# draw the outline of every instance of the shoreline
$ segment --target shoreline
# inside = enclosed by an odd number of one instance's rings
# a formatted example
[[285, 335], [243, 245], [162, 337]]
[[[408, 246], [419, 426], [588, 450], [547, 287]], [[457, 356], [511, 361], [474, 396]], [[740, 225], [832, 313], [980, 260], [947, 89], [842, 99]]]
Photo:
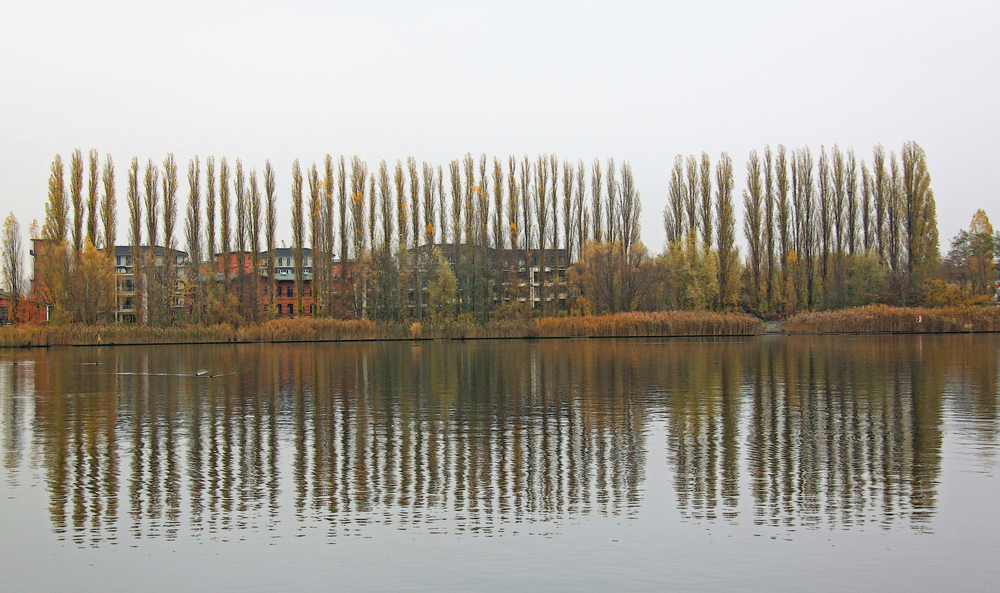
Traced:
[[268, 343], [311, 343], [401, 341], [531, 339], [692, 338], [817, 335], [908, 335], [1000, 333], [1000, 306], [933, 309], [868, 306], [851, 309], [802, 313], [783, 320], [766, 322], [747, 314], [684, 311], [638, 312], [588, 316], [492, 320], [483, 324], [464, 318], [428, 323], [409, 321], [376, 324], [367, 320], [340, 320], [321, 318], [281, 319], [235, 327], [227, 325], [156, 328], [145, 326], [113, 324], [95, 325], [21, 325], [0, 328], [0, 348], [239, 344]]

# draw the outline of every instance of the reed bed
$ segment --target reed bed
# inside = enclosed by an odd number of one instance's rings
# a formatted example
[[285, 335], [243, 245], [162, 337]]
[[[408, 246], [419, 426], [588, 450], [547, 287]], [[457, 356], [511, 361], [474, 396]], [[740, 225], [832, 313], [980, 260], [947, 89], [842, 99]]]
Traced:
[[164, 344], [341, 341], [423, 339], [487, 339], [520, 338], [681, 336], [749, 335], [762, 332], [762, 323], [757, 319], [745, 314], [667, 311], [663, 312], [637, 312], [595, 316], [495, 319], [482, 324], [468, 317], [432, 322], [374, 322], [367, 320], [342, 320], [319, 318], [282, 319], [238, 326], [222, 325], [159, 328], [141, 325], [107, 324], [23, 325], [0, 328], [0, 347], [24, 347]]
[[803, 313], [785, 320], [782, 325], [784, 331], [788, 333], [943, 333], [966, 332], [1000, 332], [1000, 306], [947, 307], [943, 308], [910, 308], [872, 305], [851, 309]]
[[726, 313], [679, 311], [660, 311], [656, 312], [633, 312], [596, 316], [542, 318], [535, 320], [535, 329], [538, 337], [628, 337], [651, 336], [708, 336], [751, 335], [763, 332], [763, 324], [758, 318], [742, 313]]

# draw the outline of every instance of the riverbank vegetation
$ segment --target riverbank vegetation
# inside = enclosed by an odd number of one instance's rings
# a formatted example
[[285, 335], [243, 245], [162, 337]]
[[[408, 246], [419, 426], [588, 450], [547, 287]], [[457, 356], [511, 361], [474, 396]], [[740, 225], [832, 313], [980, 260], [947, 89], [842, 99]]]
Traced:
[[782, 323], [782, 329], [788, 333], [940, 333], [966, 332], [1000, 332], [1000, 306], [975, 306], [928, 308], [921, 307], [909, 308], [873, 305], [843, 310], [808, 312], [791, 317]]
[[467, 316], [421, 322], [374, 322], [370, 320], [345, 320], [321, 318], [280, 319], [236, 326], [228, 324], [179, 326], [168, 328], [110, 323], [90, 324], [24, 324], [0, 328], [0, 347], [74, 346], [143, 344], [344, 341], [434, 339], [553, 338], [578, 337], [699, 336], [751, 335], [761, 332], [762, 323], [754, 317], [739, 313], [670, 312], [633, 312], [610, 315], [542, 318], [498, 318], [482, 324]]

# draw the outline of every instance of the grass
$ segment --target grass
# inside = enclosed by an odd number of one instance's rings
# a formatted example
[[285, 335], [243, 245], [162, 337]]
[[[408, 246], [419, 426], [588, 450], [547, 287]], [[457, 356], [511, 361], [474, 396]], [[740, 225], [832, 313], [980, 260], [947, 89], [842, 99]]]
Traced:
[[801, 313], [782, 322], [783, 331], [790, 333], [922, 333], [979, 332], [1000, 332], [1000, 306], [949, 307], [939, 308], [909, 308], [873, 305], [843, 310]]

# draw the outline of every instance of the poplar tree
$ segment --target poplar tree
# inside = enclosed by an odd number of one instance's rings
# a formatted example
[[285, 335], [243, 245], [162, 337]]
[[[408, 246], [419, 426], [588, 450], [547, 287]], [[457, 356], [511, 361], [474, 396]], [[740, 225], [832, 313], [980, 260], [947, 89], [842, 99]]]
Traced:
[[239, 311], [242, 318], [247, 318], [248, 308], [248, 303], [246, 285], [246, 261], [245, 257], [247, 232], [246, 209], [246, 200], [245, 177], [241, 159], [237, 158], [235, 165], [234, 192], [235, 196], [235, 227], [233, 251], [233, 255], [226, 257], [226, 266], [231, 270], [235, 264], [235, 274], [233, 279], [236, 283]]
[[615, 163], [613, 158], [608, 158], [606, 172], [607, 198], [605, 202], [605, 219], [607, 226], [606, 237], [608, 242], [612, 243], [621, 239], [619, 231], [616, 225], [619, 198], [618, 183], [616, 177]]
[[407, 169], [409, 181], [409, 214], [411, 222], [411, 247], [415, 249], [419, 246], [423, 232], [421, 221], [419, 205], [421, 200], [420, 179], [416, 159], [411, 156], [407, 158]]
[[886, 203], [886, 211], [887, 227], [886, 231], [887, 255], [890, 267], [893, 271], [899, 273], [901, 265], [900, 258], [900, 233], [902, 210], [902, 180], [895, 152], [891, 152], [889, 159], [889, 174]]
[[774, 307], [776, 292], [775, 288], [776, 280], [775, 247], [775, 204], [773, 158], [772, 149], [768, 144], [764, 150], [764, 216], [763, 223], [764, 260], [762, 265], [763, 269], [765, 290], [764, 299], [765, 307], [768, 312], [772, 312]]
[[[163, 165], [164, 171], [162, 183], [164, 199], [164, 247], [168, 250], [172, 250], [176, 248], [174, 240], [174, 232], [176, 223], [177, 211], [177, 167], [172, 153], [167, 155]], [[171, 261], [171, 256], [169, 253], [164, 256]]]
[[[583, 248], [587, 241], [587, 230], [589, 227], [589, 220], [585, 220], [585, 209], [584, 202], [586, 189], [585, 182], [585, 176], [586, 172], [584, 162], [580, 158], [576, 168], [576, 180], [574, 213], [576, 218], [575, 225], [576, 259], [583, 252]], [[570, 256], [572, 259], [573, 255], [571, 252]]]
[[276, 314], [276, 293], [277, 287], [275, 269], [276, 271], [276, 233], [277, 225], [275, 192], [276, 188], [274, 170], [269, 160], [265, 160], [264, 173], [264, 187], [266, 206], [265, 238], [267, 253], [267, 271], [269, 302], [268, 317], [273, 319]]
[[520, 196], [522, 223], [520, 234], [524, 237], [523, 242], [524, 248], [528, 253], [527, 264], [530, 268], [530, 251], [536, 248], [533, 241], [533, 218], [531, 214], [533, 200], [532, 195], [531, 184], [533, 175], [532, 170], [532, 166], [529, 158], [526, 154], [521, 162], [520, 179]]
[[103, 197], [101, 203], [101, 222], [103, 229], [104, 247], [108, 257], [114, 257], [117, 226], [117, 218], [114, 173], [114, 167], [111, 155], [107, 153], [102, 170]]
[[718, 280], [720, 300], [720, 304], [723, 308], [730, 307], [735, 307], [738, 293], [736, 282], [737, 254], [734, 245], [735, 218], [732, 197], [734, 183], [733, 178], [732, 162], [727, 153], [723, 152], [716, 166], [716, 210], [719, 266], [718, 271]]
[[[355, 261], [360, 263], [364, 260], [365, 230], [364, 218], [365, 212], [365, 188], [367, 181], [367, 165], [360, 158], [354, 155], [351, 162], [351, 189], [350, 206], [352, 233], [353, 253]], [[363, 294], [358, 299], [358, 282], [354, 281], [355, 295], [354, 305], [356, 315], [360, 317], [365, 314], [365, 303], [363, 299]], [[356, 271], [362, 274], [362, 285], [364, 281], [364, 270], [356, 267]]]
[[713, 243], [712, 197], [712, 183], [711, 164], [709, 155], [703, 151], [701, 159], [700, 181], [701, 185], [701, 218], [702, 238], [705, 254], [711, 250]]
[[836, 143], [832, 150], [832, 189], [833, 197], [832, 214], [835, 237], [833, 251], [839, 256], [843, 255], [847, 249], [845, 245], [845, 240], [847, 233], [847, 224], [845, 217], [847, 206], [847, 196], [846, 163], [842, 152]]
[[260, 266], [260, 247], [262, 206], [256, 171], [251, 168], [249, 179], [249, 249], [251, 253], [252, 271], [252, 283], [251, 287], [252, 301], [252, 314], [254, 321], [260, 317], [260, 308], [258, 282], [258, 277]]
[[[785, 145], [778, 144], [775, 161], [775, 178], [777, 218], [780, 264], [780, 273], [778, 291], [782, 304], [786, 305], [789, 297], [786, 290], [788, 281], [793, 277], [793, 271], [789, 269], [789, 259], [791, 252], [791, 235], [789, 227], [790, 217], [790, 207], [788, 197], [789, 186], [788, 181], [787, 158]], [[787, 313], [790, 309], [786, 306], [782, 310]]]
[[535, 215], [538, 232], [538, 247], [542, 254], [542, 263], [540, 267], [544, 276], [545, 260], [545, 251], [547, 247], [548, 223], [548, 204], [547, 195], [549, 171], [549, 163], [548, 158], [544, 155], [539, 155], [535, 171], [536, 178], [535, 189]]
[[664, 214], [666, 235], [668, 244], [678, 243], [683, 238], [685, 203], [688, 193], [684, 178], [683, 158], [679, 153], [675, 158], [670, 177], [668, 193], [668, 205]]
[[173, 252], [176, 247], [174, 235], [177, 213], [177, 170], [176, 163], [172, 154], [168, 154], [164, 162], [163, 178], [162, 182], [164, 199], [164, 263], [161, 282], [162, 298], [161, 304], [163, 317], [160, 322], [170, 322], [173, 317], [172, 313], [173, 307], [172, 298], [175, 292], [176, 278], [176, 258]]
[[876, 145], [873, 150], [872, 171], [872, 184], [871, 184], [875, 215], [873, 233], [879, 257], [883, 263], [892, 267], [889, 260], [889, 249], [886, 225], [889, 215], [888, 209], [889, 193], [889, 186], [885, 160], [885, 153], [882, 145]]
[[435, 214], [435, 195], [436, 183], [433, 165], [429, 164], [425, 161], [422, 163], [423, 183], [423, 208], [425, 245], [432, 246], [435, 244], [435, 229], [436, 225]]
[[406, 181], [403, 165], [401, 160], [397, 160], [394, 176], [396, 200], [396, 221], [397, 225], [396, 234], [398, 241], [398, 250], [405, 251], [409, 244], [409, 226], [408, 204], [405, 191]]
[[76, 253], [80, 254], [83, 248], [85, 208], [82, 197], [83, 175], [83, 159], [82, 152], [77, 148], [73, 153], [71, 159], [70, 182], [70, 197], [73, 209], [73, 217], [72, 238], [73, 248]]
[[127, 191], [126, 199], [128, 204], [132, 267], [133, 275], [133, 289], [134, 293], [133, 308], [136, 313], [136, 320], [141, 321], [140, 314], [143, 310], [143, 302], [144, 286], [142, 253], [141, 249], [142, 237], [141, 233], [142, 227], [142, 206], [139, 187], [139, 164], [138, 159], [134, 157], [128, 172]]
[[489, 193], [489, 179], [487, 173], [487, 158], [485, 153], [481, 153], [479, 161], [479, 167], [478, 184], [474, 186], [473, 196], [476, 202], [476, 208], [477, 212], [475, 221], [477, 238], [476, 242], [479, 246], [486, 247], [489, 243], [489, 212], [490, 208]]
[[[213, 274], [218, 271], [218, 262], [216, 256], [216, 195], [215, 172], [215, 161], [213, 156], [209, 156], [206, 161], [206, 202], [205, 206], [206, 234], [205, 255], [212, 263], [211, 267]], [[214, 287], [214, 276], [212, 284]]]
[[20, 316], [20, 303], [24, 290], [24, 265], [23, 242], [20, 226], [12, 211], [4, 222], [0, 248], [4, 281], [8, 292], [9, 314], [7, 320], [12, 323], [18, 323]]
[[939, 259], [938, 246], [938, 234], [936, 220], [936, 208], [924, 150], [915, 142], [905, 142], [902, 151], [902, 170], [903, 198], [905, 214], [907, 273], [911, 285], [911, 290], [919, 290], [922, 279], [929, 264], [934, 263]]
[[601, 243], [604, 239], [604, 233], [602, 221], [603, 204], [602, 201], [602, 176], [601, 163], [599, 159], [595, 158], [592, 165], [591, 182], [591, 194], [592, 196], [591, 215], [593, 231], [593, 240]]
[[338, 209], [339, 215], [338, 220], [339, 228], [340, 250], [339, 256], [341, 261], [340, 276], [342, 280], [346, 278], [346, 266], [348, 259], [349, 223], [347, 215], [347, 208], [348, 202], [346, 189], [347, 185], [347, 176], [345, 158], [341, 155], [338, 161]]
[[447, 242], [448, 227], [447, 224], [447, 212], [445, 194], [445, 184], [443, 176], [443, 167], [438, 164], [436, 175], [436, 183], [438, 206], [438, 212], [440, 231], [439, 230], [440, 242], [443, 244]]
[[830, 184], [830, 173], [829, 158], [823, 145], [821, 149], [817, 172], [818, 182], [819, 212], [820, 222], [821, 276], [825, 289], [830, 282], [828, 263], [833, 238], [832, 227], [832, 194]]
[[517, 181], [517, 176], [516, 172], [517, 160], [513, 155], [509, 155], [508, 160], [508, 192], [507, 215], [511, 249], [515, 250], [519, 248], [519, 197], [520, 193]]
[[333, 313], [333, 300], [334, 288], [333, 283], [334, 279], [333, 275], [335, 243], [335, 236], [334, 229], [336, 213], [333, 196], [336, 184], [332, 155], [326, 154], [324, 162], [325, 179], [324, 184], [324, 205], [323, 212], [324, 244], [325, 248], [322, 257], [322, 275], [323, 281], [322, 294], [326, 307], [324, 314], [330, 317]]
[[796, 165], [793, 169], [793, 185], [796, 195], [797, 241], [800, 247], [796, 250], [803, 253], [802, 266], [805, 275], [806, 293], [806, 305], [810, 308], [816, 308], [817, 300], [815, 281], [816, 269], [815, 260], [817, 243], [816, 230], [816, 222], [815, 185], [813, 175], [813, 161], [810, 149], [806, 147], [797, 152]]
[[563, 187], [563, 214], [562, 219], [564, 231], [564, 245], [568, 259], [572, 252], [574, 236], [573, 238], [574, 222], [572, 214], [573, 202], [573, 184], [575, 179], [573, 165], [564, 160], [562, 173]]
[[463, 167], [465, 174], [466, 182], [464, 188], [464, 200], [463, 204], [464, 212], [464, 242], [469, 245], [478, 243], [478, 233], [474, 231], [478, 230], [478, 222], [477, 218], [478, 210], [475, 206], [473, 195], [475, 191], [474, 163], [470, 153], [467, 153], [463, 159]]
[[224, 156], [220, 161], [219, 174], [219, 185], [218, 189], [220, 222], [219, 235], [219, 252], [222, 257], [222, 264], [223, 278], [227, 293], [228, 291], [231, 265], [230, 260], [231, 222], [231, 214], [229, 184], [229, 168], [227, 160]]
[[873, 182], [866, 164], [862, 160], [861, 167], [861, 181], [862, 201], [860, 206], [863, 243], [864, 253], [870, 253], [876, 248], [877, 244], [874, 235], [872, 224], [872, 194]]
[[322, 283], [322, 275], [321, 271], [323, 258], [322, 254], [325, 249], [323, 242], [323, 229], [322, 210], [323, 196], [322, 187], [317, 166], [314, 161], [308, 173], [310, 196], [308, 207], [309, 223], [309, 234], [312, 257], [312, 275], [311, 292], [313, 300], [309, 315], [316, 317], [322, 304], [322, 290], [318, 288]]
[[846, 196], [847, 210], [846, 214], [847, 220], [847, 247], [850, 254], [854, 255], [858, 246], [858, 232], [857, 225], [858, 221], [857, 170], [857, 165], [854, 153], [853, 148], [849, 148], [847, 154], [845, 188]]
[[503, 222], [505, 211], [504, 212], [503, 200], [504, 190], [503, 186], [504, 174], [502, 162], [499, 158], [493, 157], [493, 193], [494, 197], [493, 220], [492, 231], [493, 229], [493, 245], [496, 250], [503, 250], [506, 246], [506, 232]]
[[627, 266], [631, 266], [631, 257], [634, 245], [640, 242], [640, 225], [641, 203], [639, 193], [635, 186], [634, 179], [629, 161], [622, 161], [622, 179], [620, 189], [620, 235]]
[[751, 307], [756, 310], [760, 310], [761, 262], [763, 249], [762, 240], [762, 210], [763, 194], [761, 182], [761, 165], [757, 150], [751, 150], [747, 165], [747, 189], [743, 192], [744, 204], [744, 233], [748, 246], [749, 298]]
[[456, 159], [451, 161], [449, 166], [451, 186], [451, 222], [452, 242], [456, 247], [460, 244], [462, 219], [461, 220], [462, 208], [460, 166], [460, 162]]
[[367, 223], [368, 235], [368, 248], [370, 253], [374, 252], [376, 248], [376, 233], [377, 229], [376, 224], [377, 205], [376, 184], [376, 175], [373, 173], [369, 178], [369, 188], [367, 200], [368, 206], [368, 219]]
[[552, 245], [553, 249], [558, 249], [559, 241], [558, 199], [558, 159], [555, 153], [551, 153], [549, 159], [549, 172], [551, 180], [550, 194], [552, 222]]
[[48, 200], [45, 207], [46, 217], [43, 229], [43, 237], [55, 245], [65, 242], [68, 207], [65, 191], [64, 172], [64, 167], [61, 155], [56, 154], [51, 166], [48, 184]]
[[96, 149], [91, 149], [89, 153], [89, 166], [87, 211], [86, 236], [90, 241], [92, 245], [98, 245], [99, 241], [98, 232], [98, 211], [99, 189], [100, 178], [99, 173], [99, 155]]
[[698, 163], [697, 159], [694, 155], [690, 155], [686, 160], [686, 172], [687, 180], [685, 184], [684, 211], [685, 209], [686, 232], [694, 239], [697, 233], [698, 210], [699, 196]]
[[303, 180], [299, 160], [295, 159], [292, 166], [292, 184], [291, 189], [292, 211], [293, 254], [295, 274], [295, 292], [296, 304], [295, 315], [300, 317], [303, 313], [303, 254], [304, 232], [303, 191]]
[[240, 278], [240, 289], [242, 294], [244, 288], [242, 278], [245, 274], [245, 256], [248, 232], [246, 179], [241, 159], [237, 158], [235, 165], [234, 189], [236, 226], [234, 240], [234, 251], [238, 253], [237, 262], [237, 273]]
[[143, 321], [159, 324], [161, 320], [163, 285], [162, 280], [156, 270], [156, 247], [158, 236], [159, 202], [159, 191], [158, 186], [159, 170], [152, 160], [148, 159], [143, 180], [144, 188], [144, 202], [146, 213], [147, 243], [147, 249], [141, 263], [140, 271], [142, 289], [145, 294], [144, 302], [145, 306]]
[[150, 251], [146, 254], [155, 259], [155, 249], [158, 238], [159, 196], [158, 184], [159, 170], [150, 158], [145, 169], [144, 182], [144, 190], [148, 246]]
[[193, 284], [193, 288], [190, 292], [193, 302], [191, 307], [195, 323], [201, 323], [203, 302], [202, 285], [200, 277], [201, 269], [201, 215], [200, 192], [200, 163], [198, 157], [189, 160], [188, 175], [189, 194], [186, 215], [185, 235], [189, 257], [189, 264], [191, 271], [189, 278]]
[[[388, 263], [388, 256], [391, 252], [391, 248], [393, 241], [394, 222], [392, 209], [393, 199], [390, 187], [390, 180], [386, 160], [380, 162], [378, 177], [380, 215], [382, 226], [382, 256], [387, 259], [381, 263], [384, 265]], [[375, 251], [374, 244], [373, 251]]]

